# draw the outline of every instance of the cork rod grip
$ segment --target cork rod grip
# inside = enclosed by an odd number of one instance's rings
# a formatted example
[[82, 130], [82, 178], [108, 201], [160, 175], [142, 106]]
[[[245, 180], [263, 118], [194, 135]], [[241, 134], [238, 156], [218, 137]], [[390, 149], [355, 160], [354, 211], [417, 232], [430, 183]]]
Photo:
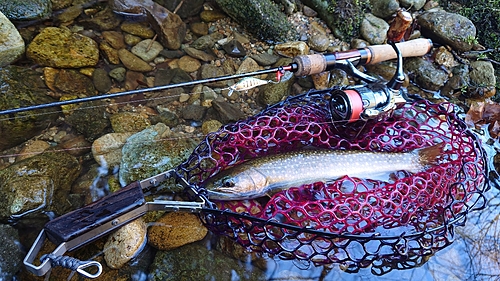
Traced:
[[[422, 39], [416, 39], [409, 41], [398, 43], [396, 45], [399, 49], [403, 57], [411, 57], [422, 56], [429, 52], [432, 46], [432, 42], [428, 39], [420, 38]], [[379, 45], [371, 46], [367, 47], [371, 54], [371, 58], [367, 62], [367, 64], [375, 64], [380, 62], [398, 58], [394, 50], [391, 45], [386, 45]]]

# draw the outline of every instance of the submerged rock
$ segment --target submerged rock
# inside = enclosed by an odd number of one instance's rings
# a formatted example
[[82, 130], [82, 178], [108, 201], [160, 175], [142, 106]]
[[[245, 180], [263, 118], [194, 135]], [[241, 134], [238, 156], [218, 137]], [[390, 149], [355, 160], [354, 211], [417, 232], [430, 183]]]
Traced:
[[121, 149], [125, 143], [127, 138], [134, 134], [129, 132], [130, 133], [110, 133], [103, 136], [95, 140], [92, 144], [92, 154], [96, 162], [100, 164], [101, 166], [110, 167], [118, 166], [120, 163], [122, 154]]
[[158, 174], [178, 165], [188, 157], [197, 144], [194, 139], [182, 137], [182, 135], [175, 135], [164, 123], [158, 123], [128, 138], [122, 150], [122, 161], [120, 167], [119, 175], [120, 183], [124, 186], [129, 183], [137, 180], [141, 180]]
[[154, 222], [148, 232], [149, 244], [160, 250], [171, 250], [196, 241], [202, 240], [206, 235], [208, 231], [203, 225], [198, 217], [194, 214], [178, 212], [172, 212], [166, 214]]
[[47, 27], [42, 30], [33, 40], [27, 49], [27, 57], [33, 60], [37, 63], [43, 66], [49, 66], [59, 68], [77, 68], [91, 66], [95, 66], [99, 58], [99, 51], [97, 43], [93, 39], [77, 33], [71, 32], [68, 28]]
[[284, 13], [280, 11], [277, 5], [270, 0], [242, 0], [238, 1], [230, 0], [216, 0], [216, 2], [222, 10], [237, 22], [246, 28], [250, 32], [254, 34], [261, 39], [272, 42], [280, 42], [297, 39], [297, 36], [295, 30], [288, 21]]
[[197, 15], [203, 7], [204, 0], [192, 0], [188, 1], [176, 0], [158, 0], [154, 1], [171, 11], [175, 11], [177, 7], [179, 7], [175, 14], [179, 15], [181, 18], [185, 18]]
[[17, 60], [24, 54], [25, 48], [24, 42], [21, 36], [14, 25], [7, 19], [0, 9], [0, 67], [5, 66]]
[[21, 250], [19, 242], [19, 236], [17, 230], [12, 227], [8, 225], [0, 224], [0, 280], [12, 280], [13, 276], [21, 269], [22, 264], [22, 260], [24, 256], [24, 252]]
[[82, 96], [93, 96], [97, 94], [97, 92], [91, 79], [83, 74], [76, 70], [70, 69], [63, 69], [58, 71], [55, 77], [54, 82], [54, 87], [58, 90], [68, 94]]
[[111, 115], [110, 119], [112, 128], [115, 133], [138, 132], [143, 130], [151, 125], [149, 119], [145, 116], [139, 113], [135, 112], [122, 112]]
[[[0, 108], [2, 110], [52, 102], [55, 100], [46, 95], [48, 89], [46, 87], [38, 72], [30, 69], [17, 66], [8, 66], [4, 68], [0, 68], [0, 83], [2, 86], [2, 91], [0, 94]], [[51, 109], [45, 109], [34, 112], [28, 112], [13, 114], [12, 118], [8, 118], [0, 121], [0, 130], [1, 134], [0, 141], [0, 151], [17, 145], [29, 139], [48, 127], [57, 117], [58, 114], [42, 114], [54, 111]]]
[[266, 280], [264, 272], [259, 269], [253, 268], [249, 272], [244, 264], [217, 251], [210, 249], [204, 244], [192, 243], [171, 251], [161, 251], [157, 252], [155, 259], [150, 269], [148, 280], [154, 281], [187, 280]]
[[103, 249], [105, 262], [110, 268], [117, 269], [122, 267], [142, 250], [146, 242], [147, 225], [142, 218], [139, 218], [123, 226], [108, 237]]
[[110, 127], [110, 121], [106, 109], [101, 101], [96, 101], [85, 104], [85, 110], [75, 110], [68, 113], [65, 117], [65, 122], [72, 126], [79, 132], [85, 136], [88, 140], [92, 141], [105, 133], [106, 128]]
[[36, 211], [55, 211], [60, 214], [67, 212], [69, 207], [66, 198], [73, 182], [78, 177], [80, 170], [80, 164], [76, 158], [64, 152], [47, 152], [16, 163], [0, 171], [0, 195], [3, 199], [0, 203], [0, 220], [16, 220]]

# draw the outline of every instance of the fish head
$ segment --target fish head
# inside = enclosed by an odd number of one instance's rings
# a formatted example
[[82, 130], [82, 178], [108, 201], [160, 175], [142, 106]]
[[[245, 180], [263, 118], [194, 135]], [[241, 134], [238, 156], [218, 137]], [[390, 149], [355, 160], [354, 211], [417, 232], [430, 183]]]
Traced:
[[242, 170], [244, 171], [226, 173], [225, 171], [211, 179], [207, 180], [205, 187], [206, 188], [210, 199], [221, 200], [239, 200], [252, 199], [263, 196], [266, 192], [265, 189], [267, 185], [267, 178], [255, 169]]

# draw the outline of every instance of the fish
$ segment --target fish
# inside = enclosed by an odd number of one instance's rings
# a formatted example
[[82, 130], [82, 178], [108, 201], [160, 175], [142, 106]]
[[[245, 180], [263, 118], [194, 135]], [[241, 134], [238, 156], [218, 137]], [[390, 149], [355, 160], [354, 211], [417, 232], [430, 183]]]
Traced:
[[391, 174], [400, 171], [407, 171], [413, 173], [420, 172], [437, 163], [443, 144], [439, 144], [406, 152], [395, 153], [345, 150], [305, 149], [266, 156], [249, 160], [245, 162], [222, 171], [207, 179], [202, 185], [206, 189], [209, 199], [225, 201], [253, 199], [271, 195], [291, 187], [323, 181], [324, 182], [332, 181], [344, 176], [355, 177], [366, 179], [376, 179], [380, 180], [380, 176], [389, 178]]

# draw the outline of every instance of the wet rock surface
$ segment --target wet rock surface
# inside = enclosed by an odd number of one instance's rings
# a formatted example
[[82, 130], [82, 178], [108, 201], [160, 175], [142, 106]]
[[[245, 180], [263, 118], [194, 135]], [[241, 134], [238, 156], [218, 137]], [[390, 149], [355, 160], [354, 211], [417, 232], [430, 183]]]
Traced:
[[128, 138], [122, 150], [122, 159], [119, 174], [120, 181], [123, 185], [152, 176], [165, 171], [178, 165], [191, 153], [197, 143], [192, 139], [188, 138], [176, 139], [175, 136], [165, 124], [158, 123]]
[[0, 195], [3, 199], [0, 205], [0, 220], [5, 221], [10, 219], [17, 220], [31, 213], [51, 210], [61, 214], [67, 212], [69, 207], [65, 199], [70, 189], [73, 182], [79, 174], [80, 170], [80, 166], [75, 157], [65, 153], [45, 153], [24, 160], [10, 166], [0, 171]]
[[21, 268], [23, 259], [25, 254], [22, 250], [19, 243], [19, 238], [18, 231], [12, 227], [8, 225], [0, 224], [0, 280], [13, 280], [14, 276]]
[[97, 44], [94, 40], [86, 36], [73, 32], [66, 28], [47, 27], [34, 38], [27, 48], [27, 57], [39, 64], [45, 66], [49, 66], [59, 68], [77, 68], [96, 65], [99, 58], [99, 52]]
[[[10, 66], [0, 69], [0, 82], [2, 85], [2, 94], [0, 94], [0, 109], [7, 109], [46, 103], [54, 101], [53, 99], [46, 95], [46, 88], [38, 73], [30, 69], [17, 66]], [[9, 119], [0, 121], [0, 131], [3, 135], [0, 139], [0, 151], [19, 144], [38, 134], [55, 120], [58, 114], [44, 114], [46, 115], [35, 114], [17, 113], [15, 119]], [[50, 110], [44, 110], [41, 112], [50, 112]]]
[[125, 225], [109, 236], [104, 246], [104, 258], [109, 268], [118, 269], [122, 267], [139, 253], [144, 246], [147, 240], [146, 236], [147, 226], [142, 218], [139, 218]]
[[203, 244], [190, 244], [172, 251], [159, 251], [156, 256], [151, 268], [151, 272], [148, 276], [149, 280], [198, 280], [202, 279], [225, 280], [230, 280], [234, 278], [238, 280], [266, 280], [262, 271], [258, 269], [246, 270], [244, 265], [234, 259], [228, 257], [216, 251], [210, 250]]
[[153, 223], [152, 224], [148, 231], [148, 243], [159, 250], [170, 250], [178, 248], [187, 244], [201, 240], [205, 237], [208, 231], [203, 225], [196, 215], [188, 213], [178, 213], [172, 212], [164, 215]]

